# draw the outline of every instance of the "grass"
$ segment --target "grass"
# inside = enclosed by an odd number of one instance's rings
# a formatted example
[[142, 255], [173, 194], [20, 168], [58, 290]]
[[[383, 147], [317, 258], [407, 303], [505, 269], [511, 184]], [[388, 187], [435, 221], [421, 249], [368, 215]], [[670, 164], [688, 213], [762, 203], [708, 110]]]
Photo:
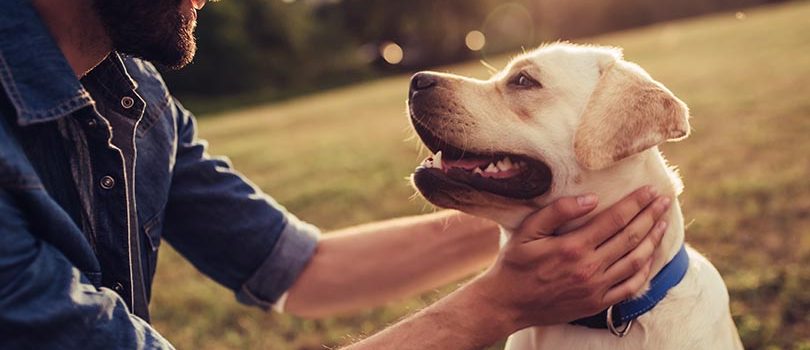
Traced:
[[[582, 40], [586, 42], [622, 46], [628, 59], [640, 64], [691, 106], [694, 132], [688, 140], [663, 147], [670, 161], [679, 166], [687, 188], [681, 199], [689, 225], [686, 239], [710, 258], [725, 278], [731, 294], [733, 315], [747, 349], [810, 349], [810, 137], [810, 2], [803, 2], [749, 10], [744, 17], [729, 13], [660, 25]], [[419, 161], [416, 140], [404, 141], [410, 135], [404, 111], [408, 76], [398, 76], [280, 103], [212, 115], [200, 121], [201, 136], [210, 140], [212, 153], [228, 155], [238, 169], [299, 216], [326, 229], [432, 210], [421, 199], [412, 199], [413, 192], [404, 179]], [[155, 327], [181, 349], [320, 349], [337, 346], [379, 330], [437, 299], [454, 286], [349, 317], [309, 321], [247, 308], [235, 303], [231, 292], [208, 281], [166, 245], [161, 253], [152, 306]], [[486, 69], [476, 62], [442, 69], [478, 77], [487, 77]], [[495, 57], [489, 62], [501, 67], [509, 57]]]

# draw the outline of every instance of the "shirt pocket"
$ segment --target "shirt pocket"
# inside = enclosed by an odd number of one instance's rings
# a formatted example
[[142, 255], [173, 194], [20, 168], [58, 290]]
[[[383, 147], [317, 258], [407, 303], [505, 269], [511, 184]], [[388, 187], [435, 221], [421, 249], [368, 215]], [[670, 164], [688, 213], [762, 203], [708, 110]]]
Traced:
[[147, 291], [151, 291], [152, 282], [156, 270], [159, 250], [162, 241], [163, 221], [163, 212], [162, 210], [150, 219], [142, 226], [143, 242], [141, 251], [144, 276]]

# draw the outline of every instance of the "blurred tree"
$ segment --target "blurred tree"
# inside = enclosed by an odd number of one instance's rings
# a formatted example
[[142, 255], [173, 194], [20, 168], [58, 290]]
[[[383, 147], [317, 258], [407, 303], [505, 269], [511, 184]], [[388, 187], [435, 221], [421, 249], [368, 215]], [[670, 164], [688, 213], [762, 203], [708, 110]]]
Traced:
[[[439, 64], [457, 60], [469, 55], [464, 45], [464, 38], [469, 31], [479, 29], [489, 10], [500, 1], [492, 0], [446, 0], [442, 1], [428, 0], [393, 1], [365, 0], [345, 0], [322, 6], [318, 12], [321, 18], [331, 18], [334, 23], [340, 23], [351, 37], [363, 43], [376, 46], [387, 41], [395, 42], [403, 47], [405, 55], [401, 67], [417, 67], [432, 64]], [[376, 60], [377, 67], [387, 67], [382, 60]]]
[[[400, 1], [366, 0], [241, 0], [213, 3], [200, 13], [198, 31], [198, 53], [194, 62], [180, 72], [166, 72], [165, 78], [176, 94], [200, 96], [250, 94], [279, 97], [321, 89], [389, 72], [411, 70], [453, 62], [471, 57], [473, 53], [465, 47], [465, 35], [472, 30], [481, 30], [487, 37], [484, 55], [535, 45], [541, 41], [579, 37], [710, 12], [750, 6], [779, 0], [542, 0], [418, 0]], [[391, 66], [379, 57], [380, 46], [390, 40], [402, 47], [404, 55], [401, 64]]]
[[240, 92], [255, 87], [260, 80], [259, 74], [249, 74], [255, 69], [259, 60], [257, 49], [248, 36], [245, 30], [245, 20], [243, 2], [225, 1], [209, 7], [204, 11], [200, 12], [199, 19], [202, 24], [197, 27], [198, 45], [198, 51], [193, 63], [182, 70], [177, 72], [169, 71], [165, 72], [164, 77], [175, 92], [183, 94], [203, 95], [208, 94], [226, 94], [233, 91]]
[[200, 12], [198, 30], [198, 52], [193, 63], [178, 72], [164, 72], [165, 78], [175, 91], [182, 94], [199, 96], [208, 95], [236, 94], [259, 91], [292, 90], [331, 85], [317, 83], [319, 77], [327, 81], [347, 79], [336, 72], [347, 70], [362, 76], [363, 64], [347, 53], [353, 46], [341, 44], [352, 42], [351, 38], [341, 34], [341, 29], [318, 23], [312, 19], [314, 8], [302, 2], [287, 3], [280, 1], [254, 0], [220, 2]]

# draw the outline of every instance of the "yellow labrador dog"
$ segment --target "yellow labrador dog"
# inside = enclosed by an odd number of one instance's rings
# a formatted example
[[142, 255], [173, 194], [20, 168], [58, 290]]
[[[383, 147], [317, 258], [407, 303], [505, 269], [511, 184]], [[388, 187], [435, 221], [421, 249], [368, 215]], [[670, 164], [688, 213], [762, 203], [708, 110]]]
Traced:
[[[675, 196], [682, 191], [682, 182], [657, 149], [662, 142], [684, 139], [690, 132], [687, 106], [637, 65], [624, 60], [620, 49], [555, 43], [517, 57], [502, 71], [485, 81], [447, 74], [423, 72], [413, 76], [408, 104], [412, 126], [432, 154], [413, 172], [412, 181], [419, 192], [430, 202], [440, 207], [457, 209], [498, 222], [505, 237], [515, 230], [527, 215], [561, 197], [593, 192], [600, 197], [600, 206], [589, 215], [570, 223], [562, 232], [582, 225], [591, 217], [639, 187], [651, 183], [660, 194]], [[509, 338], [506, 349], [706, 349], [717, 350], [742, 348], [729, 308], [728, 292], [720, 275], [707, 259], [684, 244], [684, 224], [679, 205], [674, 203], [665, 217], [669, 225], [653, 264], [650, 282], [632, 299], [615, 305], [600, 314], [565, 325], [521, 330]]]

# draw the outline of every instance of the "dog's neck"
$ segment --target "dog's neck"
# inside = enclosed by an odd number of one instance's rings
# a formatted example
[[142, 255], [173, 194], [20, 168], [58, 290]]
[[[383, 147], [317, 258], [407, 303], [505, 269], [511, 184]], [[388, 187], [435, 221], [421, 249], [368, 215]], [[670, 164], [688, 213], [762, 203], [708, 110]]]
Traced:
[[[677, 174], [667, 166], [666, 161], [657, 149], [654, 148], [624, 160], [610, 168], [581, 175], [577, 182], [571, 179], [569, 183], [554, 184], [562, 190], [554, 197], [571, 196], [589, 192], [594, 193], [599, 197], [599, 206], [586, 216], [570, 222], [561, 228], [559, 232], [569, 232], [587, 223], [589, 219], [608, 208], [636, 189], [646, 185], [651, 185], [661, 195], [670, 196], [673, 200], [671, 207], [662, 218], [668, 225], [660, 246], [654, 255], [651, 273], [649, 279], [653, 278], [677, 253], [684, 240], [684, 226], [682, 213], [676, 197], [681, 192], [682, 184]], [[637, 295], [643, 294], [649, 288], [645, 286]], [[506, 236], [510, 235], [507, 229], [503, 231]]]
[[[590, 218], [619, 201], [635, 189], [650, 184], [658, 194], [671, 197], [673, 201], [671, 206], [662, 217], [668, 225], [660, 246], [657, 250], [653, 261], [650, 279], [656, 275], [677, 253], [684, 240], [684, 224], [681, 209], [676, 197], [682, 190], [682, 183], [676, 172], [670, 168], [661, 153], [656, 147], [622, 161], [611, 168], [583, 175], [581, 185], [573, 184], [571, 195], [587, 192], [593, 192], [598, 195], [600, 201], [598, 207], [587, 216], [571, 223], [571, 225], [581, 226]], [[645, 287], [640, 293], [647, 291]]]

